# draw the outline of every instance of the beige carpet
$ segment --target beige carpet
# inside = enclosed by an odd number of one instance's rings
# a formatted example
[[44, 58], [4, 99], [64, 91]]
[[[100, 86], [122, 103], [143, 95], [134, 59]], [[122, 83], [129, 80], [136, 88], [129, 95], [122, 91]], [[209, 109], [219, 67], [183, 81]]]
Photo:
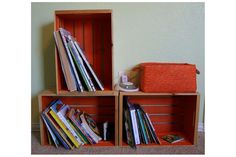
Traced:
[[34, 154], [204, 154], [205, 152], [205, 140], [204, 136], [205, 136], [203, 132], [199, 132], [198, 143], [196, 146], [177, 146], [171, 147], [171, 146], [151, 147], [138, 147], [136, 151], [128, 147], [82, 147], [79, 149], [67, 150], [62, 147], [58, 148], [58, 149], [53, 146], [41, 146], [40, 143], [40, 136], [39, 132], [35, 131], [31, 133], [31, 153]]

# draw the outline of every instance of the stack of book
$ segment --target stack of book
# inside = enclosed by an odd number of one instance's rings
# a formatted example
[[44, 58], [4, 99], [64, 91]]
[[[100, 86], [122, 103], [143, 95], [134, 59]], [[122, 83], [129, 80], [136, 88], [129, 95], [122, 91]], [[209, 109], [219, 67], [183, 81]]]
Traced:
[[61, 28], [59, 28], [59, 30], [54, 32], [54, 37], [57, 48], [59, 55], [60, 60], [62, 69], [67, 87], [69, 91], [78, 91], [83, 92], [84, 90], [91, 91], [96, 91], [96, 88], [100, 90], [104, 90], [104, 88], [101, 82], [98, 78], [84, 54], [84, 52], [81, 48], [79, 44], [71, 34], [70, 32], [65, 29]]
[[95, 121], [93, 120], [91, 116], [86, 113], [82, 112], [81, 113], [78, 109], [72, 108], [71, 108], [67, 105], [63, 104], [61, 100], [57, 99], [57, 100], [52, 101], [49, 105], [41, 114], [42, 119], [46, 126], [48, 132], [48, 136], [49, 144], [54, 144], [57, 148], [59, 144], [60, 145], [67, 149], [72, 149], [75, 147], [77, 148], [85, 144], [94, 144], [98, 143], [101, 139], [100, 134]]
[[148, 144], [152, 143], [161, 144], [159, 139], [157, 135], [156, 134], [155, 130], [147, 112], [146, 114], [139, 104], [134, 104], [130, 103], [127, 99], [124, 99], [124, 126], [126, 134], [127, 139], [127, 143], [133, 148], [136, 148], [137, 145], [142, 144]]

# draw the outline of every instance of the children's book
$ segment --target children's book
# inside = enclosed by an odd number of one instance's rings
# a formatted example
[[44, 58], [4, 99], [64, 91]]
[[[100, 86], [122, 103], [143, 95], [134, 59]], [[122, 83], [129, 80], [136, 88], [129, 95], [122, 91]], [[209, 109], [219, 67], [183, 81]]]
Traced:
[[161, 138], [170, 143], [174, 143], [179, 142], [183, 140], [184, 140], [184, 138], [178, 135], [174, 134], [168, 134], [170, 135], [166, 135]]

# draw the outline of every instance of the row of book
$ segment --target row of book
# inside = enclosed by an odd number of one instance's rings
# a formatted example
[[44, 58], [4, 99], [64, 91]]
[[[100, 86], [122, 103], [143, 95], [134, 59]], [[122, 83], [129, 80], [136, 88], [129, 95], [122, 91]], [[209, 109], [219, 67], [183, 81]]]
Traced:
[[83, 92], [84, 90], [91, 91], [96, 91], [96, 88], [100, 90], [104, 90], [104, 88], [101, 82], [98, 78], [90, 64], [87, 59], [82, 49], [79, 44], [71, 34], [70, 32], [63, 28], [59, 28], [59, 30], [54, 32], [54, 37], [59, 56], [62, 69], [67, 87], [69, 91], [78, 91]]
[[137, 145], [142, 144], [148, 144], [152, 143], [161, 144], [161, 143], [157, 135], [156, 134], [155, 129], [149, 117], [148, 113], [145, 113], [142, 107], [138, 104], [133, 104], [128, 101], [128, 98], [124, 99], [124, 126], [126, 134], [127, 142], [132, 148], [136, 148]]
[[49, 104], [49, 105], [41, 114], [42, 119], [46, 126], [48, 134], [49, 144], [52, 143], [57, 147], [60, 145], [67, 149], [72, 149], [75, 147], [77, 148], [85, 144], [95, 144], [102, 140], [99, 130], [96, 123], [89, 114], [80, 111], [79, 109], [71, 108], [67, 105], [62, 103], [62, 101], [58, 99], [53, 101]]

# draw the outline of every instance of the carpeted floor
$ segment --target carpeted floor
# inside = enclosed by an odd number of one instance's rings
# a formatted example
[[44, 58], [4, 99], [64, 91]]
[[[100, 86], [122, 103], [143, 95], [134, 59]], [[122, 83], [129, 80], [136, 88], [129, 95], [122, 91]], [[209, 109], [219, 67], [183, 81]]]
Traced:
[[204, 134], [203, 132], [199, 132], [198, 143], [196, 146], [175, 146], [173, 147], [169, 146], [153, 147], [138, 147], [137, 150], [132, 149], [129, 147], [81, 147], [80, 149], [66, 150], [62, 147], [61, 147], [57, 149], [53, 146], [41, 146], [40, 143], [40, 136], [39, 132], [35, 131], [33, 131], [31, 135], [31, 153], [34, 154], [204, 154], [205, 152], [205, 141]]

